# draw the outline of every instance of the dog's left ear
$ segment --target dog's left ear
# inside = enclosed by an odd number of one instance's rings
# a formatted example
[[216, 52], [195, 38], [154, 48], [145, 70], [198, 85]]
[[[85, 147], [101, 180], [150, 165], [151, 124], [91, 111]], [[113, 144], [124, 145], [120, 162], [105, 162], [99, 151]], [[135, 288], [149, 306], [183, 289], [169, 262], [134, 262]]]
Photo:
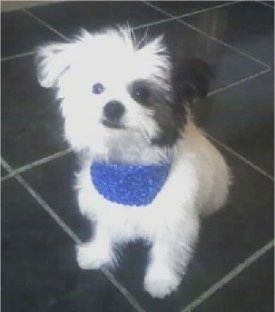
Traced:
[[59, 79], [70, 67], [74, 55], [74, 51], [75, 47], [74, 44], [66, 43], [56, 43], [45, 46], [39, 47], [36, 51], [35, 59], [37, 70], [38, 81], [42, 87], [49, 88], [56, 87]]
[[210, 83], [214, 76], [213, 72], [209, 65], [205, 61], [198, 59], [186, 59], [184, 60], [173, 64], [172, 82], [174, 89], [175, 94], [179, 101], [186, 100], [192, 102], [197, 99], [201, 99], [206, 97], [209, 91], [210, 87]]

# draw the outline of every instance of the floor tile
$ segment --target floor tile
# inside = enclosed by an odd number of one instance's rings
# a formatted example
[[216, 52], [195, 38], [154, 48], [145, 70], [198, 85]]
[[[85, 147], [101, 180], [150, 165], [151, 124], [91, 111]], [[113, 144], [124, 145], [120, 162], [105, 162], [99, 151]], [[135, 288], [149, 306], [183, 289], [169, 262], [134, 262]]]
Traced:
[[273, 71], [263, 75], [217, 94], [208, 98], [206, 102], [197, 104], [195, 108], [196, 114], [202, 128], [219, 140], [224, 143], [273, 176], [274, 168], [274, 85]]
[[47, 312], [74, 312], [78, 311], [85, 312], [96, 311], [101, 312], [111, 312], [115, 311], [128, 312], [133, 312], [137, 310], [127, 303], [126, 299], [121, 296], [118, 291], [111, 287], [110, 284], [107, 284], [106, 280], [99, 271], [91, 271], [87, 272], [83, 271], [80, 275], [77, 287], [75, 287], [75, 290], [65, 295], [54, 303], [48, 308]]
[[[144, 292], [142, 286], [147, 257], [148, 246], [140, 242], [129, 245], [122, 254], [120, 267], [113, 272], [117, 278], [138, 300], [148, 311], [178, 311], [194, 299], [215, 282], [226, 274], [243, 260], [273, 237], [273, 183], [230, 154], [224, 153], [233, 173], [234, 182], [226, 208], [204, 221], [201, 232], [201, 237], [196, 254], [179, 289], [176, 293], [164, 300], [154, 300]], [[73, 228], [84, 239], [89, 238], [89, 226], [80, 218], [72, 188], [73, 182], [73, 172], [76, 167], [74, 159], [69, 155], [49, 163], [25, 173], [24, 176], [46, 200]], [[254, 229], [261, 229], [260, 231]]]
[[274, 1], [261, 1], [261, 2], [270, 6], [274, 8]]
[[245, 2], [236, 3], [232, 5], [186, 18], [184, 20], [210, 35], [217, 38], [262, 61], [273, 66], [274, 62], [274, 11], [271, 9], [259, 3], [252, 1], [243, 1]]
[[70, 253], [69, 246], [69, 240], [63, 232], [35, 202], [15, 180], [12, 179], [2, 184], [2, 284], [2, 311], [38, 311], [52, 302], [57, 297], [70, 290], [70, 280], [74, 275], [71, 264], [67, 260]]
[[22, 11], [14, 11], [1, 14], [1, 49], [2, 57], [6, 57], [21, 53], [29, 52], [39, 45], [45, 41], [60, 40], [60, 37], [45, 27], [40, 24], [35, 20]]
[[74, 154], [69, 154], [38, 167], [34, 168], [23, 173], [22, 175], [45, 200], [70, 227], [74, 230], [79, 230], [78, 235], [82, 240], [86, 240], [92, 236], [92, 229], [90, 223], [79, 213], [76, 196], [74, 189], [75, 182], [74, 175], [77, 170], [77, 160]]
[[271, 250], [260, 258], [260, 259], [244, 271], [227, 285], [216, 293], [216, 294], [207, 300], [194, 311], [207, 312], [211, 311], [238, 312], [248, 311], [253, 312], [274, 312], [274, 279], [274, 250]]
[[58, 105], [55, 103], [53, 94], [40, 87], [37, 81], [33, 57], [31, 56], [9, 61], [2, 63], [2, 113], [1, 117], [2, 125], [2, 155], [7, 162], [13, 167], [18, 167], [61, 150], [67, 147], [63, 140], [62, 125], [58, 110]]
[[[263, 69], [262, 65], [257, 64], [243, 56], [226, 48], [220, 44], [213, 41], [177, 21], [169, 21], [149, 27], [148, 32], [148, 37], [163, 34], [165, 35], [165, 40], [168, 46], [172, 56], [175, 62], [179, 62], [185, 58], [196, 58], [207, 61], [214, 71], [215, 77], [212, 86], [212, 90], [227, 85], [240, 79], [251, 75], [257, 73]], [[136, 34], [144, 33], [145, 29], [138, 29]]]
[[100, 271], [93, 271], [86, 273], [80, 271], [75, 261], [74, 243], [65, 233], [15, 180], [11, 179], [2, 184], [2, 264], [2, 285], [1, 300], [3, 312], [21, 312], [26, 311], [30, 312], [45, 311], [73, 312], [78, 311], [113, 311], [114, 306], [120, 311], [134, 311], [127, 302], [105, 277]]
[[207, 9], [211, 9], [213, 7], [222, 5], [226, 3], [229, 3], [231, 1], [154, 1], [152, 4], [172, 15], [175, 16], [179, 16], [185, 14], [192, 14], [195, 12]]
[[84, 28], [88, 30], [96, 30], [103, 27], [110, 26], [114, 26], [118, 24], [123, 24], [128, 23], [132, 26], [136, 26], [165, 18], [165, 16], [143, 3], [138, 1], [131, 2], [127, 2], [116, 1], [118, 2], [108, 1], [103, 2], [97, 1], [96, 2], [90, 1], [71, 1], [51, 5], [44, 7], [32, 8], [30, 11], [63, 34], [70, 36], [78, 32], [80, 28]]

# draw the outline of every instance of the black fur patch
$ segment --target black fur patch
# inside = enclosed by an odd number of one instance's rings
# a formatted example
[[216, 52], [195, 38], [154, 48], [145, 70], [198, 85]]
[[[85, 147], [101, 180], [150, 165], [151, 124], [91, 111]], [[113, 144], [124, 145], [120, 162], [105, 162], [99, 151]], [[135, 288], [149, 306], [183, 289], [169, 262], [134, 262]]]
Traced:
[[176, 62], [172, 65], [174, 66], [172, 78], [172, 84], [177, 95], [177, 97], [184, 99], [190, 102], [198, 98], [200, 99], [205, 98], [210, 88], [210, 83], [213, 78], [214, 74], [212, 70], [208, 64], [202, 60], [198, 59], [187, 59], [180, 61]]
[[[185, 109], [183, 102], [176, 99], [173, 89], [170, 85], [169, 81], [167, 81], [163, 78], [159, 78], [159, 84], [151, 81], [141, 80], [136, 81], [131, 84], [128, 89], [131, 96], [141, 105], [154, 112], [154, 118], [158, 125], [159, 129], [159, 133], [156, 137], [152, 139], [152, 144], [165, 147], [166, 146], [172, 146], [180, 136], [180, 130], [182, 129], [185, 122], [185, 115], [186, 117]], [[140, 87], [142, 91], [146, 90], [146, 96], [140, 98], [144, 100], [137, 99], [136, 92]], [[165, 85], [172, 89], [168, 90], [164, 87]]]
[[190, 60], [185, 60], [179, 64], [174, 64], [171, 80], [171, 93], [168, 100], [160, 89], [156, 91], [155, 105], [157, 106], [155, 112], [155, 118], [161, 130], [159, 136], [152, 140], [152, 144], [164, 147], [166, 146], [171, 147], [178, 139], [185, 125], [187, 116], [185, 105], [187, 102], [191, 103], [196, 99], [201, 99], [205, 97], [209, 91], [211, 78], [213, 77], [213, 73], [207, 63], [198, 59], [188, 59]]
[[155, 107], [154, 113], [154, 117], [159, 127], [160, 131], [158, 136], [152, 139], [152, 144], [157, 145], [163, 147], [170, 147], [174, 145], [179, 138], [182, 130], [186, 121], [186, 113], [184, 105], [182, 101], [177, 101], [173, 93], [170, 94], [170, 98], [167, 98], [159, 92], [157, 97]]

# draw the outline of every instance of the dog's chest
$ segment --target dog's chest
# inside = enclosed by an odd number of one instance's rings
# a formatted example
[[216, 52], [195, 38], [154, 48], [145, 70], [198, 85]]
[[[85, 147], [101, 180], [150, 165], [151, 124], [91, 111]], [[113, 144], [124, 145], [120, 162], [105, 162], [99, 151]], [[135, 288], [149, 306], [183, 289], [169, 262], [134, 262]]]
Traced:
[[145, 206], [151, 204], [164, 185], [169, 174], [170, 168], [170, 163], [159, 163], [151, 165], [134, 165], [114, 163], [93, 162], [90, 168], [91, 182], [98, 193], [108, 201], [129, 207], [134, 206]]

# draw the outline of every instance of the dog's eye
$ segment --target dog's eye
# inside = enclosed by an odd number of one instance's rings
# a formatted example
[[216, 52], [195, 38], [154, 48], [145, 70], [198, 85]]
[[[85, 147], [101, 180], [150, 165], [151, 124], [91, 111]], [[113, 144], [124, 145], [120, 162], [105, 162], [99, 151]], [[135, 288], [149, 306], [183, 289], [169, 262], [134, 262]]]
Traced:
[[104, 87], [101, 83], [97, 83], [95, 84], [94, 84], [92, 88], [92, 92], [95, 94], [100, 94], [104, 91]]
[[148, 88], [146, 86], [142, 85], [137, 85], [135, 86], [134, 86], [132, 91], [132, 95], [135, 100], [140, 103], [146, 102], [149, 98], [150, 96], [150, 92]]

